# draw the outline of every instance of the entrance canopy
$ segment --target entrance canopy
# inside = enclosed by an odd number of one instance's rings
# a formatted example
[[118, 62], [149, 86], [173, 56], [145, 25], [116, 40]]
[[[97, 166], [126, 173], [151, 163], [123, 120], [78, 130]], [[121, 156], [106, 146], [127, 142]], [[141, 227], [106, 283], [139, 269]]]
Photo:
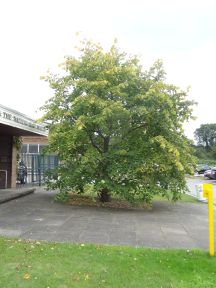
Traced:
[[48, 136], [48, 131], [43, 124], [37, 124], [34, 120], [19, 112], [15, 110], [13, 110], [2, 105], [0, 105], [0, 134], [6, 135], [17, 136], [34, 136], [39, 135], [44, 136]]

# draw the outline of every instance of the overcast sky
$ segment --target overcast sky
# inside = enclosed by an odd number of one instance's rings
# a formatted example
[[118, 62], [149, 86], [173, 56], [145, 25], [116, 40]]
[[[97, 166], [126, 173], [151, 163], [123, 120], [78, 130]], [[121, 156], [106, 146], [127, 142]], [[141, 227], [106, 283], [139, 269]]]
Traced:
[[73, 47], [79, 42], [75, 35], [79, 30], [81, 37], [85, 37], [101, 42], [104, 47], [109, 47], [113, 42], [114, 38], [118, 38], [118, 45], [123, 51], [140, 56], [144, 68], [148, 68], [157, 59], [162, 59], [167, 73], [167, 81], [184, 89], [191, 87], [189, 97], [199, 103], [193, 111], [198, 120], [189, 123], [184, 127], [187, 137], [193, 138], [193, 131], [203, 123], [216, 123], [216, 95], [215, 91], [216, 77], [216, 0], [211, 0], [139, 0], [46, 0], [1, 0], [0, 5], [0, 35], [1, 39], [0, 52], [0, 73], [1, 85], [0, 104], [17, 110], [34, 118], [38, 117], [37, 109], [50, 97], [52, 92], [44, 81], [40, 81], [40, 76], [45, 74], [48, 69], [55, 72], [59, 63], [63, 62], [64, 55], [73, 55]]

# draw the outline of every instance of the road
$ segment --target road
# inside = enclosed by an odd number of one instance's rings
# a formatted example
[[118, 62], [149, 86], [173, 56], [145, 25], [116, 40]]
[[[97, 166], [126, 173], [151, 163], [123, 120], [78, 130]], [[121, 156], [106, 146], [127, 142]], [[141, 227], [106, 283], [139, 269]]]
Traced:
[[198, 176], [197, 178], [196, 176], [193, 178], [188, 178], [187, 180], [187, 184], [191, 195], [196, 196], [197, 194], [196, 189], [196, 185], [197, 185], [205, 183], [209, 184], [213, 184], [214, 198], [214, 204], [216, 204], [216, 180], [212, 180], [206, 179], [202, 176]]

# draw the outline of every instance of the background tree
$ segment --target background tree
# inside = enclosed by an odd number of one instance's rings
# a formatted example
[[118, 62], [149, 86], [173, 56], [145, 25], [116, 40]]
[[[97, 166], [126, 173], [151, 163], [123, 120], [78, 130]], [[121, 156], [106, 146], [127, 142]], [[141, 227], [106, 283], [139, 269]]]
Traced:
[[201, 128], [196, 129], [194, 134], [197, 141], [198, 145], [204, 146], [206, 150], [206, 151], [210, 151], [212, 147], [216, 144], [216, 124], [203, 124], [199, 127]]
[[50, 188], [58, 188], [62, 191], [76, 191], [80, 193], [84, 192], [87, 185], [92, 184], [101, 201], [109, 201], [111, 194], [118, 194], [131, 201], [138, 199], [150, 201], [157, 192], [167, 197], [171, 192], [174, 200], [178, 199], [182, 191], [186, 191], [185, 174], [191, 172], [194, 161], [189, 143], [183, 132], [182, 124], [191, 117], [193, 102], [187, 100], [186, 93], [173, 85], [169, 85], [164, 82], [165, 76], [161, 61], [157, 61], [148, 71], [143, 71], [138, 59], [134, 56], [129, 56], [119, 51], [115, 43], [106, 53], [99, 44], [83, 41], [80, 50], [79, 57], [66, 57], [63, 66], [64, 75], [48, 74], [45, 79], [56, 94], [43, 106], [45, 114], [42, 120], [47, 122], [49, 130], [49, 150], [56, 153], [61, 161], [61, 165], [50, 176], [50, 180], [57, 172], [59, 176], [57, 181], [48, 183]]

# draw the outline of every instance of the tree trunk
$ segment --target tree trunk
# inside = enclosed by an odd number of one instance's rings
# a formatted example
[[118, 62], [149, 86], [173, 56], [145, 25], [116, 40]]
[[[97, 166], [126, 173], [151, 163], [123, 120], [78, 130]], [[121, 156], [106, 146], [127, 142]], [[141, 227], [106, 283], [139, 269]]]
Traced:
[[107, 188], [103, 188], [100, 192], [99, 194], [99, 198], [101, 202], [110, 202], [111, 199], [110, 196], [109, 192]]
[[208, 141], [205, 141], [206, 144], [205, 148], [208, 153], [210, 149], [209, 150], [209, 145]]
[[[104, 143], [103, 152], [105, 157], [102, 165], [101, 174], [102, 179], [106, 179], [108, 174], [107, 172], [108, 164], [106, 156], [105, 156], [109, 149], [109, 140], [110, 140], [109, 136], [105, 137], [104, 138]], [[111, 199], [110, 194], [108, 188], [104, 187], [106, 188], [101, 189], [99, 193], [99, 198], [101, 202], [110, 202]]]

